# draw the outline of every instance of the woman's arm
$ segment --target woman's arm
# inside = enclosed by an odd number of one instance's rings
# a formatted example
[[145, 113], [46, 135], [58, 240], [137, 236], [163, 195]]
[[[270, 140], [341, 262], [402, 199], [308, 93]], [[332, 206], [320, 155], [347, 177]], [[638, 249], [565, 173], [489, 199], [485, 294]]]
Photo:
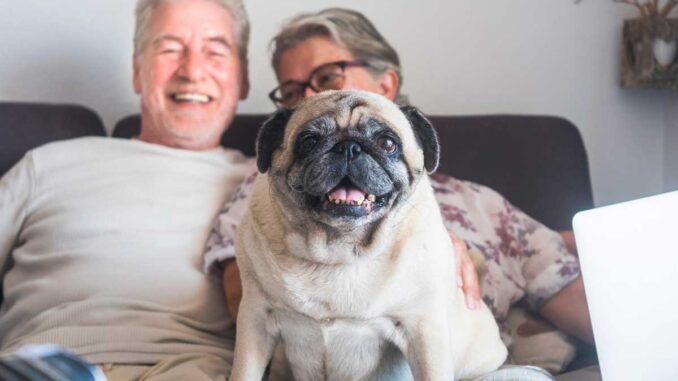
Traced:
[[582, 277], [580, 276], [573, 281], [545, 302], [539, 310], [539, 314], [560, 329], [585, 341], [590, 343], [594, 343], [592, 328]]

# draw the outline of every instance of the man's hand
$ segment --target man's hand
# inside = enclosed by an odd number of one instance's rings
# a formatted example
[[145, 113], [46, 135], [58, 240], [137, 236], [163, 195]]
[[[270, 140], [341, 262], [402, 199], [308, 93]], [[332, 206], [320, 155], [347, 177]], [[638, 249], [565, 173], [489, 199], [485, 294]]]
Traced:
[[233, 319], [236, 321], [240, 302], [242, 298], [242, 285], [239, 270], [235, 258], [232, 258], [225, 261], [224, 265], [223, 284], [226, 298], [227, 308]]
[[480, 299], [480, 288], [478, 276], [475, 267], [469, 254], [465, 242], [460, 239], [450, 231], [448, 231], [454, 245], [455, 250], [458, 256], [457, 265], [457, 272], [458, 286], [463, 289], [467, 307], [473, 310], [479, 309], [481, 304]]

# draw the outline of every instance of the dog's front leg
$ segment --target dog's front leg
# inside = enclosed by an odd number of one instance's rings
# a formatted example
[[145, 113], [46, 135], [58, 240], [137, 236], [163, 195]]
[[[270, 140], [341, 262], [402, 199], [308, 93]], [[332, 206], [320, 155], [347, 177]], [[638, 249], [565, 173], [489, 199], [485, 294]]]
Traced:
[[239, 308], [236, 331], [236, 342], [233, 369], [231, 374], [230, 381], [261, 381], [268, 363], [271, 358], [277, 338], [272, 326], [267, 306], [263, 304], [263, 298], [248, 296], [246, 290]]
[[436, 316], [421, 316], [403, 320], [406, 345], [402, 350], [408, 361], [414, 377], [415, 381], [447, 381], [454, 380], [454, 369], [451, 355], [448, 324], [443, 313]]

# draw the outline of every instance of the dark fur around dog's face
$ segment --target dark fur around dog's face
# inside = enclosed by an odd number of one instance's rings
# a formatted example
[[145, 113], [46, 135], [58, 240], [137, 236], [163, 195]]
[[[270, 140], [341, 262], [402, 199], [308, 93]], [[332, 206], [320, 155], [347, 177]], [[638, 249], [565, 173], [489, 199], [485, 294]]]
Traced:
[[[296, 111], [280, 110], [261, 127], [257, 143], [258, 166], [261, 172], [270, 171], [271, 181], [276, 190], [283, 196], [286, 210], [295, 209], [294, 215], [342, 229], [350, 229], [378, 220], [391, 209], [406, 201], [424, 170], [433, 171], [437, 165], [439, 152], [435, 131], [428, 121], [413, 107], [398, 108], [382, 97], [361, 92], [343, 91], [318, 95], [302, 103]], [[280, 153], [275, 161], [276, 151]]]

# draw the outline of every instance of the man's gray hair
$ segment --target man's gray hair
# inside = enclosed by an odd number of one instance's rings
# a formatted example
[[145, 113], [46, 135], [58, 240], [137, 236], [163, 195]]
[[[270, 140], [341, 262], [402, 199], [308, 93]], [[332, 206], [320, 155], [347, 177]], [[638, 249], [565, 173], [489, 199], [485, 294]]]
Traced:
[[[244, 68], [247, 68], [247, 58], [250, 29], [249, 20], [242, 0], [201, 0], [204, 1], [211, 1], [225, 8], [230, 14], [235, 24], [235, 31], [238, 45], [239, 57]], [[135, 12], [134, 54], [135, 56], [142, 52], [148, 42], [148, 36], [147, 34], [153, 10], [164, 3], [170, 3], [177, 0], [138, 0]]]
[[315, 13], [309, 13], [301, 14], [287, 21], [283, 26], [281, 30], [271, 41], [273, 69], [277, 71], [280, 63], [281, 54], [310, 38], [320, 36], [329, 38], [337, 44], [347, 49], [356, 60], [366, 61], [372, 65], [371, 71], [375, 74], [380, 74], [389, 69], [393, 69], [399, 77], [399, 84], [397, 100], [403, 101], [404, 97], [400, 96], [400, 86], [403, 80], [399, 56], [395, 50], [378, 31], [369, 19], [357, 11], [339, 8], [328, 8]]

